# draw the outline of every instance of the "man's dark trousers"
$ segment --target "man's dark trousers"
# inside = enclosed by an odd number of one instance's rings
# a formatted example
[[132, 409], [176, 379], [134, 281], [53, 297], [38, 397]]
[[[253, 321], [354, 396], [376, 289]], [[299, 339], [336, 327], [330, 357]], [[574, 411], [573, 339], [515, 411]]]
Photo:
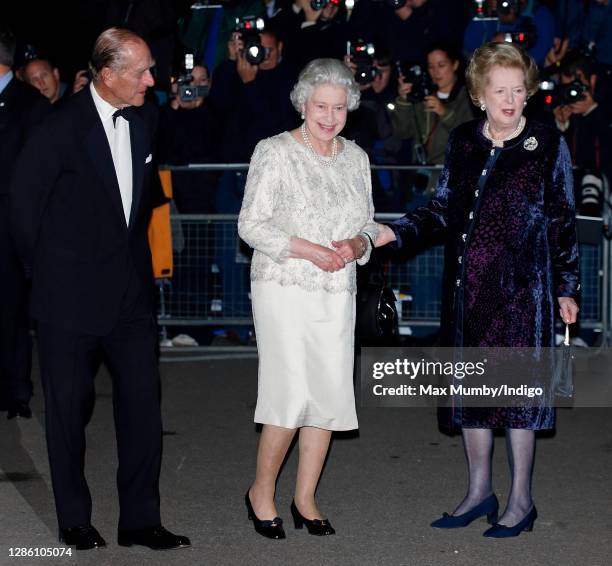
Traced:
[[37, 336], [46, 410], [46, 434], [59, 527], [68, 528], [89, 524], [91, 520], [92, 502], [84, 474], [85, 428], [91, 417], [95, 399], [94, 376], [101, 351], [111, 373], [113, 382], [113, 403], [119, 462], [117, 478], [120, 507], [119, 530], [139, 529], [160, 524], [158, 479], [160, 470], [162, 432], [160, 413], [160, 381], [155, 351], [157, 337], [155, 325], [150, 309], [144, 300], [136, 274], [133, 270], [123, 303], [120, 318], [110, 333], [103, 336], [95, 336], [62, 329], [57, 325], [44, 322], [39, 323]]

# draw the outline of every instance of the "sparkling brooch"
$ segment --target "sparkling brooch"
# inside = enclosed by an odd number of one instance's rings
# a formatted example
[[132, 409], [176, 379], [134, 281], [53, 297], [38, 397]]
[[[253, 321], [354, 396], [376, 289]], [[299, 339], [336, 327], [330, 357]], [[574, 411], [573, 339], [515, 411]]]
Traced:
[[534, 151], [538, 146], [538, 142], [536, 138], [532, 136], [526, 139], [523, 144], [524, 148], [529, 151]]

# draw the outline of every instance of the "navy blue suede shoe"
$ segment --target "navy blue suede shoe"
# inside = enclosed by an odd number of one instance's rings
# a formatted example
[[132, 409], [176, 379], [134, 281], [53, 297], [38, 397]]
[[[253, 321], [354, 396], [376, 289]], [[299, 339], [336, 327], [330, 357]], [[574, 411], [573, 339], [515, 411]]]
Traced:
[[533, 529], [533, 525], [537, 517], [537, 511], [534, 505], [531, 509], [521, 521], [514, 526], [510, 527], [496, 523], [493, 526], [483, 533], [483, 536], [495, 538], [505, 538], [518, 536], [522, 531], [531, 532]]
[[465, 513], [458, 515], [451, 515], [444, 513], [442, 517], [431, 523], [431, 526], [435, 528], [448, 529], [465, 527], [477, 519], [486, 515], [490, 525], [496, 523], [498, 517], [499, 503], [494, 493], [489, 496], [480, 503]]

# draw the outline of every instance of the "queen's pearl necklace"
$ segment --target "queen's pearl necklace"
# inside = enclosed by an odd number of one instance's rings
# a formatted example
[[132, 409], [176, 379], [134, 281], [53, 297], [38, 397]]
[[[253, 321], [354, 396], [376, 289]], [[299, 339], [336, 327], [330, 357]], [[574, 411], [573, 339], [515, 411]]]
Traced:
[[329, 167], [335, 163], [337, 156], [337, 151], [338, 143], [336, 137], [333, 138], [332, 145], [332, 150], [330, 158], [326, 159], [316, 152], [313, 147], [307, 132], [306, 127], [304, 122], [300, 128], [301, 133], [303, 141], [306, 146], [319, 162], [325, 167]]

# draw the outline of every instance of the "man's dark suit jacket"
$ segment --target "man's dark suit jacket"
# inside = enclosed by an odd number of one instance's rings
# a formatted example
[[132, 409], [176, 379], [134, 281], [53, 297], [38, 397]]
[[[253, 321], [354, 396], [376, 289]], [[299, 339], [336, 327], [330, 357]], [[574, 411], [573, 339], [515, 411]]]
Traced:
[[32, 274], [32, 317], [76, 332], [101, 336], [109, 333], [119, 319], [122, 303], [130, 278], [136, 275], [144, 293], [144, 299], [153, 310], [153, 277], [147, 230], [152, 208], [162, 202], [153, 152], [157, 117], [157, 108], [148, 105], [130, 109], [130, 131], [133, 177], [133, 198], [129, 227], [126, 223], [118, 184], [106, 135], [89, 89], [85, 88], [69, 99], [50, 115], [29, 140], [18, 158], [11, 188], [11, 206], [14, 237], [20, 257]]
[[0, 94], [0, 195], [6, 195], [9, 189], [13, 168], [18, 155], [24, 144], [28, 135], [34, 128], [52, 109], [51, 104], [34, 88], [17, 79], [13, 78]]

